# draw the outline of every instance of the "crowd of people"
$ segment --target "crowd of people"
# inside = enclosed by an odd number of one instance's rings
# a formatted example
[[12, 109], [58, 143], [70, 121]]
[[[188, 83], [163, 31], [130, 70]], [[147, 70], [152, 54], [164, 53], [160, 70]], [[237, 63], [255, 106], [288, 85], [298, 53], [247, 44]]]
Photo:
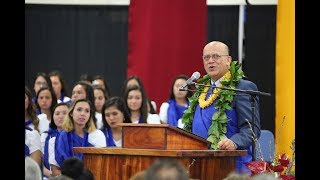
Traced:
[[[160, 124], [165, 123], [175, 127], [184, 128], [206, 139], [211, 135], [209, 131], [214, 124], [213, 119], [215, 113], [220, 111], [218, 104], [219, 100], [219, 88], [200, 89], [204, 92], [180, 91], [180, 87], [187, 82], [188, 76], [180, 74], [173, 78], [168, 100], [160, 105], [159, 114], [157, 113], [157, 104], [147, 95], [142, 82], [138, 76], [129, 76], [124, 83], [120, 96], [113, 96], [105, 79], [99, 75], [89, 79], [87, 76], [81, 76], [79, 81], [72, 88], [72, 93], [69, 97], [66, 88], [66, 83], [60, 71], [55, 70], [47, 74], [40, 71], [35, 77], [33, 89], [25, 86], [25, 156], [35, 161], [41, 170], [41, 175], [47, 179], [59, 176], [65, 175], [63, 166], [70, 160], [74, 164], [79, 160], [83, 160], [83, 154], [73, 152], [72, 147], [108, 147], [112, 146], [121, 147], [122, 141], [122, 130], [117, 123], [137, 123]], [[229, 120], [225, 127], [223, 137], [217, 143], [217, 148], [223, 150], [248, 149], [248, 156], [238, 157], [236, 169], [240, 172], [246, 172], [245, 163], [252, 160], [252, 134], [246, 120], [251, 118], [250, 100], [248, 96], [229, 96], [228, 108], [224, 112]], [[221, 42], [215, 41], [207, 44], [203, 50], [203, 64], [207, 75], [203, 77], [210, 86], [221, 87], [223, 83], [233, 78], [234, 74], [229, 71], [232, 66], [232, 58], [229, 54], [228, 46]], [[256, 84], [240, 78], [234, 85], [238, 89], [257, 90]], [[256, 114], [255, 121], [259, 122], [259, 102], [256, 98]], [[184, 116], [184, 112], [189, 109], [192, 114], [192, 121]], [[255, 134], [258, 138], [260, 134], [260, 122], [255, 129]], [[199, 100], [193, 104], [188, 100], [192, 96]], [[148, 172], [145, 177], [152, 177], [152, 172]], [[182, 179], [186, 179], [186, 175], [182, 173]], [[73, 178], [73, 175], [67, 174], [66, 176]], [[181, 173], [183, 169], [176, 169]], [[83, 167], [80, 172], [84, 172]]]

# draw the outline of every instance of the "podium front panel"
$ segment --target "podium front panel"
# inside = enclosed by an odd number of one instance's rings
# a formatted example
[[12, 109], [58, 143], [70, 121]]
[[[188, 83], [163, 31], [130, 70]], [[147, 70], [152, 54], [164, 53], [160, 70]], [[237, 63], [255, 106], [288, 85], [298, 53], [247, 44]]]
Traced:
[[180, 161], [188, 171], [190, 179], [213, 180], [220, 180], [226, 177], [231, 172], [235, 170], [236, 164], [236, 156], [248, 155], [246, 150], [226, 151], [202, 150], [161, 150], [139, 149], [117, 148], [73, 148], [74, 152], [80, 152], [84, 153], [84, 163], [92, 172], [94, 174], [95, 180], [105, 180], [109, 179], [122, 180], [127, 180], [139, 172], [145, 170], [149, 167], [158, 159], [163, 157], [170, 158], [174, 158]]

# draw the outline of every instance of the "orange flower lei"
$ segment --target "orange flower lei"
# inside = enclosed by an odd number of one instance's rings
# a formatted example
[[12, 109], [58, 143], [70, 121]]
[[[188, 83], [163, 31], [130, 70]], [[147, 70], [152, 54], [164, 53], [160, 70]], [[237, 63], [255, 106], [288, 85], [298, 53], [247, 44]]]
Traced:
[[[211, 105], [218, 96], [218, 95], [221, 90], [220, 88], [215, 88], [213, 92], [207, 100], [205, 100], [207, 92], [208, 92], [209, 88], [210, 87], [205, 87], [203, 91], [199, 97], [198, 101], [201, 108], [205, 108]], [[229, 70], [222, 78], [223, 79], [225, 79], [230, 80], [231, 76], [231, 74]], [[221, 87], [222, 86], [220, 82], [218, 85], [218, 87]], [[210, 82], [209, 82], [205, 85], [210, 85]]]

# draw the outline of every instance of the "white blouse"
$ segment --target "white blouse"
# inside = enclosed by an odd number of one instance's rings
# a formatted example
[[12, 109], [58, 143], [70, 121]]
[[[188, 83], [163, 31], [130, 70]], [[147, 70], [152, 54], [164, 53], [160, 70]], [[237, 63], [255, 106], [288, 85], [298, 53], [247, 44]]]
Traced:
[[25, 130], [26, 134], [25, 135], [25, 143], [28, 147], [29, 148], [29, 152], [30, 154], [36, 151], [36, 150], [40, 150], [41, 152], [41, 145], [40, 136], [38, 132], [39, 131], [34, 130], [30, 131], [31, 130]]
[[96, 125], [98, 126], [95, 128], [100, 129], [101, 129], [103, 125], [102, 118], [102, 113], [96, 112], [95, 111], [95, 116], [97, 120]]

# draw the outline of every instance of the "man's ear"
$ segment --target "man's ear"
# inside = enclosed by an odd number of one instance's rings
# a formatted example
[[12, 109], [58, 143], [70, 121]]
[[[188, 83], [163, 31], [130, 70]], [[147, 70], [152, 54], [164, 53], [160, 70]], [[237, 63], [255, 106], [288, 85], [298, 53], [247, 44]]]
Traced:
[[232, 61], [232, 57], [230, 56], [228, 56], [227, 61], [227, 65], [229, 69], [230, 67], [230, 65]]
[[229, 67], [232, 61], [232, 57], [230, 56], [228, 56], [228, 59]]

